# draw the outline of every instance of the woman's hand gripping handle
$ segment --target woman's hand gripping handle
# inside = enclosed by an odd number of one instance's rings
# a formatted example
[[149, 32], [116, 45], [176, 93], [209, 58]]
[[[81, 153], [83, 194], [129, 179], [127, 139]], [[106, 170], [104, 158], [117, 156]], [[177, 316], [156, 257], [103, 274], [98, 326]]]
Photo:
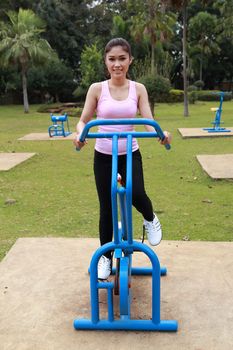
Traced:
[[74, 146], [75, 144], [76, 150], [76, 151], [80, 151], [82, 147], [84, 147], [87, 143], [87, 141], [81, 137], [82, 135], [82, 133], [78, 133], [76, 136], [76, 137], [73, 141]]

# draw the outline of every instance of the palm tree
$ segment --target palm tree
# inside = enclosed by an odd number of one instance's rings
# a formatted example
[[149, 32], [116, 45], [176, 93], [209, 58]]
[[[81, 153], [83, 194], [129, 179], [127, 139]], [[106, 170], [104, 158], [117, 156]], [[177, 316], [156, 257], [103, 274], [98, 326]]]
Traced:
[[232, 0], [226, 0], [222, 1], [218, 1], [213, 4], [214, 9], [218, 9], [220, 11], [221, 19], [217, 26], [219, 31], [223, 37], [232, 40], [233, 32], [233, 4]]
[[203, 63], [205, 58], [208, 62], [208, 57], [212, 54], [218, 54], [220, 50], [216, 39], [218, 34], [216, 29], [217, 27], [217, 16], [213, 15], [206, 12], [199, 12], [197, 15], [190, 19], [189, 25], [190, 37], [190, 45], [194, 46], [193, 50], [196, 56], [200, 62], [199, 77], [200, 82], [203, 80], [202, 74], [203, 68]]
[[55, 55], [48, 42], [41, 37], [41, 33], [45, 31], [45, 23], [31, 10], [19, 9], [19, 13], [11, 11], [7, 12], [9, 22], [0, 24], [1, 29], [0, 40], [0, 64], [4, 66], [8, 66], [12, 65], [18, 67], [21, 73], [22, 79], [24, 110], [25, 114], [29, 112], [29, 108], [27, 88], [27, 74], [30, 64], [34, 64], [35, 65], [47, 62], [51, 57]]
[[147, 0], [142, 2], [142, 1], [133, 2], [134, 9], [136, 7], [137, 13], [132, 18], [133, 23], [131, 28], [132, 34], [136, 40], [146, 39], [149, 40], [151, 51], [151, 74], [154, 75], [155, 71], [155, 50], [156, 44], [160, 43], [166, 40], [173, 35], [173, 26], [175, 23], [175, 16], [171, 14], [165, 12], [160, 0]]

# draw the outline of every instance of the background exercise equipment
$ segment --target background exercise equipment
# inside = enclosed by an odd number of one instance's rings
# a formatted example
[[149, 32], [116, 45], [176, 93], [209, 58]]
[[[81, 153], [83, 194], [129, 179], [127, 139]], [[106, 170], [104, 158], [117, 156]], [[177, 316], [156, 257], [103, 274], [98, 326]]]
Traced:
[[228, 132], [232, 131], [225, 128], [221, 127], [221, 124], [225, 123], [221, 121], [222, 107], [223, 102], [224, 98], [224, 92], [220, 92], [220, 102], [219, 107], [215, 108], [211, 108], [211, 112], [212, 111], [216, 112], [215, 116], [215, 120], [212, 122], [213, 126], [212, 128], [203, 128], [203, 130], [210, 132], [208, 133], [221, 132]]
[[[50, 114], [51, 118], [51, 120], [53, 123], [53, 125], [49, 126], [48, 131], [50, 137], [55, 137], [59, 136], [61, 137], [65, 137], [71, 134], [69, 127], [68, 116], [67, 114], [61, 115], [56, 115]], [[67, 130], [66, 132], [65, 127], [66, 125]]]

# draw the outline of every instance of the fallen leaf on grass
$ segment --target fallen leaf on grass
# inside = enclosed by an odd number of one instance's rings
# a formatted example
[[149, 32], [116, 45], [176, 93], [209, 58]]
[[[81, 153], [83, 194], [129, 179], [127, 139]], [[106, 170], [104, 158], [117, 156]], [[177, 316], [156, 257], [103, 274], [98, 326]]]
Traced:
[[208, 203], [209, 204], [214, 203], [209, 199], [203, 199], [202, 202], [204, 203]]
[[7, 205], [11, 205], [16, 203], [16, 199], [13, 199], [9, 198], [5, 200], [5, 204]]
[[181, 239], [184, 241], [190, 241], [190, 240], [189, 236], [185, 236]]

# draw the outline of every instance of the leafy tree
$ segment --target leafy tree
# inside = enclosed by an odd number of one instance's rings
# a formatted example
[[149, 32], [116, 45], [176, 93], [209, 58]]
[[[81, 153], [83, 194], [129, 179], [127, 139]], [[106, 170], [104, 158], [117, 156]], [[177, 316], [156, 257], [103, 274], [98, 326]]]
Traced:
[[64, 62], [51, 60], [43, 67], [43, 70], [38, 67], [33, 67], [29, 69], [28, 76], [28, 82], [29, 90], [31, 94], [32, 98], [37, 96], [37, 100], [44, 101], [46, 95], [50, 95], [50, 99], [51, 99], [57, 102], [72, 98], [72, 94], [77, 85], [75, 82], [73, 72], [71, 68], [66, 66]]
[[220, 33], [221, 31], [221, 36], [228, 39], [232, 40], [233, 32], [233, 4], [232, 0], [223, 0], [225, 1], [220, 0], [216, 0], [213, 5], [215, 9], [217, 9], [220, 13], [218, 27]]
[[133, 60], [133, 62], [130, 67], [129, 74], [131, 78], [131, 74], [132, 75], [134, 80], [140, 80], [142, 77], [150, 75], [151, 70], [150, 67], [150, 61], [151, 61], [149, 56], [150, 55], [146, 56], [142, 59], [139, 59]]
[[188, 102], [188, 98], [187, 67], [187, 26], [188, 14], [187, 7], [188, 9], [189, 0], [162, 0], [164, 4], [168, 4], [174, 8], [175, 8], [181, 11], [182, 15], [182, 51], [183, 71], [183, 79], [184, 99], [184, 113], [183, 113], [185, 117], [189, 116]]
[[113, 23], [111, 33], [112, 37], [121, 37], [127, 40], [131, 39], [130, 38], [129, 31], [130, 21], [128, 20], [123, 19], [123, 17], [119, 15], [115, 15], [113, 18]]
[[16, 69], [13, 67], [7, 68], [1, 67], [0, 70], [0, 95], [8, 97], [11, 96], [11, 100], [13, 100], [13, 96], [18, 102], [19, 98], [21, 101], [22, 96], [18, 93], [22, 84], [18, 73]]
[[200, 67], [199, 80], [202, 81], [203, 79], [203, 69], [204, 59], [207, 65], [208, 60], [208, 56], [219, 53], [219, 47], [216, 41], [216, 37], [217, 17], [206, 12], [199, 12], [196, 16], [190, 19], [189, 26], [189, 32], [190, 42], [191, 46], [194, 46], [195, 51], [195, 55], [198, 59], [200, 63]]
[[222, 38], [219, 42], [220, 52], [215, 55], [211, 55], [208, 59], [208, 69], [204, 69], [205, 79], [205, 88], [209, 89], [213, 89], [220, 85], [224, 81], [228, 82], [228, 89], [229, 91], [233, 89], [233, 58], [232, 54], [233, 50], [233, 45], [232, 40]]
[[70, 99], [75, 88], [76, 88], [77, 84], [74, 80], [74, 77], [73, 72], [71, 68], [65, 65], [65, 63], [60, 61], [56, 63], [51, 61], [46, 67], [45, 72], [45, 76], [47, 79], [48, 83], [47, 87], [47, 91], [54, 97], [57, 102], [60, 101], [65, 101], [67, 98]]
[[31, 0], [2, 0], [1, 2], [2, 8], [3, 6], [5, 10], [8, 11], [10, 10], [18, 12], [18, 11], [20, 8], [27, 9], [32, 9], [33, 3], [35, 1]]
[[1, 34], [0, 49], [1, 64], [4, 66], [16, 65], [20, 70], [22, 77], [24, 108], [25, 113], [29, 113], [29, 108], [27, 88], [27, 73], [31, 63], [36, 65], [47, 61], [53, 54], [53, 52], [48, 42], [40, 37], [41, 33], [45, 30], [45, 24], [33, 11], [20, 9], [18, 13], [12, 11], [7, 13], [9, 20], [9, 22], [5, 24], [4, 29]]
[[154, 115], [154, 111], [155, 101], [161, 101], [161, 102], [168, 96], [170, 88], [171, 88], [169, 80], [161, 76], [157, 75], [156, 74], [152, 76], [150, 73], [149, 75], [142, 77], [139, 81], [146, 86], [148, 93], [151, 110]]
[[164, 9], [161, 5], [161, 0], [149, 0], [145, 1], [139, 0], [134, 1], [129, 1], [129, 8], [133, 6], [135, 13], [132, 17], [132, 23], [131, 32], [136, 41], [148, 40], [151, 50], [151, 74], [155, 74], [155, 48], [157, 44], [165, 41], [173, 35], [173, 27], [175, 23], [175, 16], [170, 13], [166, 13]]
[[88, 21], [90, 10], [87, 5], [92, 2], [81, 0], [77, 2], [76, 0], [68, 0], [64, 1], [60, 0], [40, 0], [34, 4], [34, 11], [47, 23], [47, 30], [43, 34], [45, 39], [49, 42], [51, 46], [57, 53], [60, 59], [64, 60], [66, 63], [74, 69], [77, 69], [79, 65], [81, 53], [84, 46], [86, 44], [89, 31], [89, 26]]
[[[126, 11], [126, 5], [127, 1], [123, 0], [114, 0], [116, 1], [108, 0], [103, 0], [99, 1], [92, 1], [92, 5], [90, 8], [88, 19], [88, 45], [98, 43], [99, 47], [104, 47], [109, 40], [114, 36], [118, 36], [119, 33], [115, 31], [117, 26], [119, 25], [119, 21], [116, 23], [113, 18], [116, 16], [120, 16], [125, 22], [126, 26], [129, 18], [128, 14]], [[120, 25], [121, 26], [124, 24], [122, 23]]]
[[86, 92], [89, 86], [93, 83], [97, 81], [103, 80], [104, 76], [104, 72], [103, 55], [101, 51], [97, 48], [96, 44], [93, 44], [93, 45], [85, 47], [81, 55], [81, 62], [80, 66], [81, 74], [81, 79], [80, 86], [74, 91], [74, 95], [77, 96], [83, 96]]

